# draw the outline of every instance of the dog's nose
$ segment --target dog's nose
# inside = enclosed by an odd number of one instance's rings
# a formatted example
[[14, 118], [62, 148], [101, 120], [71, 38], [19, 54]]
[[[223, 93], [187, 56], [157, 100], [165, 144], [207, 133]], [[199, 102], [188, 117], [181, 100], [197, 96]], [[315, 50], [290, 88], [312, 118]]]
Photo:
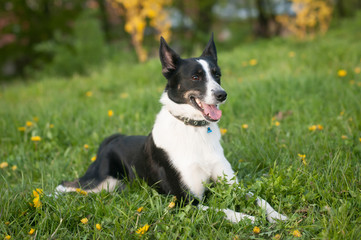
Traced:
[[218, 90], [214, 92], [214, 94], [217, 100], [221, 102], [225, 101], [227, 97], [227, 93], [223, 90]]

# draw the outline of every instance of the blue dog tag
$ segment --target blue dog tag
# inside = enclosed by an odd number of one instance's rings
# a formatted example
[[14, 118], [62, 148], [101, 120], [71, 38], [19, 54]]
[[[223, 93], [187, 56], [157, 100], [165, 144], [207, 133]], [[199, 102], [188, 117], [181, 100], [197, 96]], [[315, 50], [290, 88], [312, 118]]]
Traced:
[[210, 127], [207, 128], [207, 133], [211, 133], [212, 131]]

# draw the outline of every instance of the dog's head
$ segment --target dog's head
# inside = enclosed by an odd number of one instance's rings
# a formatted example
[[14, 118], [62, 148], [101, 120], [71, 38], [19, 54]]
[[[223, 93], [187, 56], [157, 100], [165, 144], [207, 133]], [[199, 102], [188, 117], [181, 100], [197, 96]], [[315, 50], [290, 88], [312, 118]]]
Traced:
[[211, 38], [201, 56], [197, 58], [182, 59], [176, 52], [169, 47], [165, 40], [161, 37], [159, 50], [162, 67], [162, 73], [168, 81], [162, 100], [162, 103], [167, 106], [169, 111], [173, 114], [200, 120], [204, 119], [210, 122], [216, 122], [221, 118], [222, 112], [218, 109], [219, 104], [224, 103], [227, 97], [225, 90], [220, 86], [221, 80], [221, 72], [217, 62], [217, 53], [212, 34]]

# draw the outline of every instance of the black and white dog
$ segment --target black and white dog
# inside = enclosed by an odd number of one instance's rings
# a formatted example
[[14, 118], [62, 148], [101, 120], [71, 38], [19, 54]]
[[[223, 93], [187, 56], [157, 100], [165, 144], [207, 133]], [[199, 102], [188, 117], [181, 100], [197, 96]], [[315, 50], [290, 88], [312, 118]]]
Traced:
[[[221, 177], [225, 177], [228, 183], [232, 184], [237, 182], [234, 171], [224, 155], [220, 140], [221, 136], [217, 123], [223, 114], [218, 106], [226, 101], [227, 94], [220, 84], [221, 72], [217, 62], [217, 52], [212, 36], [201, 56], [197, 58], [183, 59], [167, 45], [165, 40], [161, 37], [159, 50], [163, 76], [167, 79], [167, 84], [160, 100], [163, 106], [157, 116], [151, 133], [147, 136], [128, 136], [117, 134], [106, 138], [100, 145], [95, 162], [91, 164], [84, 176], [72, 182], [64, 181], [56, 188], [56, 192], [70, 192], [80, 188], [88, 192], [98, 192], [103, 189], [111, 191], [125, 189], [124, 179], [133, 180], [136, 176], [146, 181], [149, 185], [154, 187], [161, 193], [174, 195], [179, 199], [195, 204], [205, 211], [208, 207], [198, 204], [205, 191], [204, 183], [211, 180], [215, 182]], [[264, 209], [270, 222], [277, 220], [286, 220], [287, 217], [278, 213], [263, 199], [257, 198], [258, 205]], [[254, 222], [254, 217], [227, 209], [216, 209], [225, 213], [228, 220], [235, 222], [247, 218]]]

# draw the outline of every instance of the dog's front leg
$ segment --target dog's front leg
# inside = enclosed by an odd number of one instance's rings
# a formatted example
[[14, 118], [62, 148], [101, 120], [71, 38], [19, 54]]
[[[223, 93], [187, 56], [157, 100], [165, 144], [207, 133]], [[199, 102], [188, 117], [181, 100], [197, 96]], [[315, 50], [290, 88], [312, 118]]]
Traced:
[[[237, 223], [243, 220], [246, 220], [249, 219], [253, 225], [255, 221], [255, 217], [249, 215], [234, 211], [230, 209], [213, 209], [218, 212], [220, 211], [224, 213], [225, 213], [226, 217], [225, 218], [230, 221], [234, 223]], [[209, 209], [209, 207], [200, 204], [199, 203], [198, 208], [205, 211]]]
[[[263, 199], [259, 197], [257, 197], [256, 201], [258, 206], [265, 210], [266, 214], [267, 220], [272, 223], [276, 222], [276, 220], [284, 221], [288, 219], [288, 217], [277, 212], [268, 202]], [[253, 197], [254, 195], [253, 193], [249, 192], [247, 195], [247, 197]]]

